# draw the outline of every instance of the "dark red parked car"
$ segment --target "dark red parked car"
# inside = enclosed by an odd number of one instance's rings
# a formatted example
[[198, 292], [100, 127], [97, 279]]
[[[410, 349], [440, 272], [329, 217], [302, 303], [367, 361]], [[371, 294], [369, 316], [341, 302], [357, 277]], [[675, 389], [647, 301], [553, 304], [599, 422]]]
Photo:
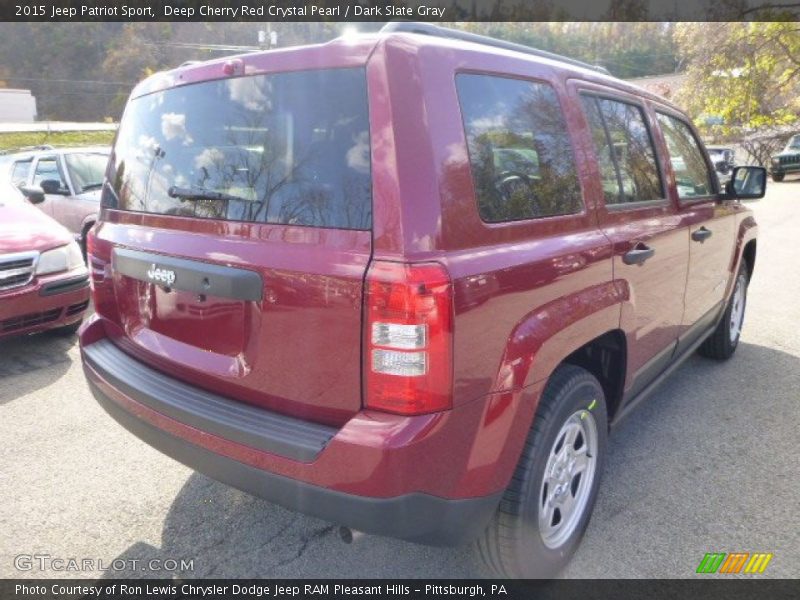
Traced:
[[427, 25], [396, 24], [376, 35], [186, 66], [150, 77], [133, 91], [112, 152], [98, 225], [88, 239], [96, 313], [80, 334], [86, 376], [97, 399], [116, 420], [154, 447], [211, 477], [291, 508], [359, 530], [428, 543], [453, 544], [474, 540], [493, 573], [514, 576], [551, 575], [566, 563], [586, 528], [600, 479], [609, 429], [696, 348], [714, 358], [728, 358], [738, 343], [756, 248], [756, 223], [738, 198], [764, 195], [764, 169], [738, 167], [728, 190], [720, 190], [713, 166], [688, 117], [668, 102], [592, 67], [532, 49]]
[[0, 186], [0, 337], [54, 329], [67, 334], [74, 334], [80, 325], [89, 303], [89, 279], [80, 248], [66, 229], [28, 203], [16, 187], [6, 184]]

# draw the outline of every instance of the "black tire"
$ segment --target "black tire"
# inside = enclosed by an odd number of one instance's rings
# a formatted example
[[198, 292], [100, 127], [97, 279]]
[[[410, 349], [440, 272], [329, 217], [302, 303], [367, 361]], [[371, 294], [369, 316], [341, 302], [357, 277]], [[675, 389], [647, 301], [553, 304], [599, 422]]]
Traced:
[[[557, 369], [550, 379], [543, 393], [530, 431], [514, 474], [495, 515], [484, 533], [476, 542], [476, 549], [479, 560], [492, 577], [545, 578], [554, 576], [566, 565], [577, 548], [589, 522], [600, 481], [607, 443], [607, 412], [603, 389], [595, 377], [584, 369], [570, 365], [563, 365]], [[582, 510], [575, 510], [571, 526], [562, 533], [572, 532], [554, 548], [546, 544], [539, 525], [540, 506], [548, 491], [543, 486], [544, 473], [551, 456], [563, 442], [562, 428], [578, 415], [581, 420], [591, 417], [596, 428], [596, 461], [593, 476], [586, 490], [579, 493], [586, 494]], [[567, 493], [573, 495], [573, 479], [567, 488]]]
[[[739, 342], [746, 305], [748, 282], [748, 271], [747, 264], [742, 260], [734, 285], [734, 289], [721, 319], [714, 331], [701, 345], [698, 349], [698, 353], [703, 357], [719, 360], [726, 360], [734, 354]], [[742, 285], [741, 314], [738, 330], [733, 336], [731, 329], [732, 316], [735, 309], [737, 285]]]
[[55, 335], [61, 336], [68, 337], [74, 336], [78, 331], [83, 321], [79, 319], [79, 321], [69, 325], [52, 329], [50, 332]]
[[773, 173], [772, 172], [771, 177], [774, 182], [781, 182], [783, 181], [785, 177], [785, 173]]

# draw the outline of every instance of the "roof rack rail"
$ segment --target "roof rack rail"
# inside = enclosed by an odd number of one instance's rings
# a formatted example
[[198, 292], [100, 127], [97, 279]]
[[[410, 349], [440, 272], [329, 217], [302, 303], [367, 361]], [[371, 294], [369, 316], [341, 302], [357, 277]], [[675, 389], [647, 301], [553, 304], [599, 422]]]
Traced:
[[430, 23], [394, 21], [388, 23], [381, 29], [381, 33], [392, 33], [396, 32], [407, 33], [412, 33], [471, 42], [483, 45], [505, 49], [519, 52], [565, 63], [575, 66], [600, 72], [606, 74], [610, 74], [606, 68], [599, 65], [594, 65], [547, 51], [524, 45], [464, 31], [442, 27]]

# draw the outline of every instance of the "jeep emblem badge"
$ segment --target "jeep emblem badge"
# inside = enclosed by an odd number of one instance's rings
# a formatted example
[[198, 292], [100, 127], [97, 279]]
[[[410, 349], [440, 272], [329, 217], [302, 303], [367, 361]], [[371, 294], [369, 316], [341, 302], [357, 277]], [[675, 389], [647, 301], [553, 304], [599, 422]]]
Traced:
[[172, 286], [176, 279], [176, 274], [173, 270], [158, 268], [154, 262], [146, 273], [147, 277], [154, 283], [162, 283], [168, 286]]

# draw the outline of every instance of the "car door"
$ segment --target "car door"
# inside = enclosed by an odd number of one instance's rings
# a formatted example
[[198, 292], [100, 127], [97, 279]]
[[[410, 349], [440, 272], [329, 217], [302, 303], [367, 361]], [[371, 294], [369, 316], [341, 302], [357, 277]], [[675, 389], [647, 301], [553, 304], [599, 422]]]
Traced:
[[[56, 220], [63, 225], [78, 238], [82, 235], [84, 225], [89, 216], [93, 221], [99, 208], [99, 189], [88, 194], [82, 194], [81, 184], [74, 171], [69, 168], [67, 156], [76, 157], [91, 156], [96, 153], [82, 152], [73, 152], [59, 155], [59, 162], [60, 171], [67, 194], [53, 204], [53, 215]], [[108, 162], [106, 158], [103, 162]], [[102, 177], [98, 178], [102, 181]]]
[[[56, 180], [60, 182], [61, 189], [69, 193], [68, 188], [56, 155], [43, 155], [35, 159], [32, 171], [29, 176], [31, 186], [41, 186], [41, 183], [46, 180]], [[59, 194], [45, 194], [45, 200], [37, 205], [38, 208], [50, 216], [57, 219], [55, 205], [63, 201], [64, 197], [63, 193]]]
[[733, 261], [737, 204], [719, 202], [713, 168], [707, 161], [707, 155], [693, 129], [685, 118], [671, 111], [659, 108], [656, 113], [660, 131], [670, 158], [670, 179], [676, 184], [671, 187], [684, 222], [689, 228], [689, 268], [685, 298], [685, 309], [681, 325], [680, 350], [690, 346], [713, 324], [723, 304]]
[[644, 104], [634, 96], [593, 86], [580, 91], [579, 96], [592, 138], [602, 190], [598, 199], [599, 226], [611, 242], [613, 250], [614, 278], [624, 287], [627, 298], [622, 307], [620, 323], [628, 342], [628, 378], [626, 382], [626, 398], [631, 398], [665, 369], [673, 355], [682, 319], [689, 250], [686, 227], [682, 225], [676, 206], [667, 194], [663, 173], [663, 163], [656, 152], [652, 135], [653, 115]]

